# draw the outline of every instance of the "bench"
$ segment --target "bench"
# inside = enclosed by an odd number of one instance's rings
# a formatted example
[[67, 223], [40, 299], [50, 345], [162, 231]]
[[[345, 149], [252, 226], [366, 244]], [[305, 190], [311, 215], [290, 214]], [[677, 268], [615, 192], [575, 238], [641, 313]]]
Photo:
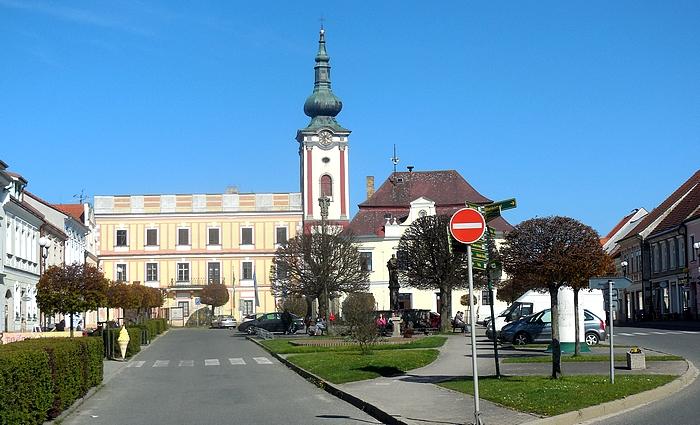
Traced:
[[452, 327], [452, 332], [455, 332], [456, 329], [460, 329], [460, 333], [461, 331], [462, 333], [466, 331], [467, 325], [466, 323], [462, 323], [458, 324], [453, 320], [451, 321]]

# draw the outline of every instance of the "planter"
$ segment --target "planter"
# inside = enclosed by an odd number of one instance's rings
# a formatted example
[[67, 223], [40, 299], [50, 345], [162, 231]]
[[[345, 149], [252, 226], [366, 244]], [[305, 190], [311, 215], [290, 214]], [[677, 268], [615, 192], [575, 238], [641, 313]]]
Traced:
[[626, 353], [627, 363], [627, 368], [630, 370], [641, 370], [646, 369], [645, 358], [645, 354], [641, 350], [638, 352], [633, 352], [629, 351]]

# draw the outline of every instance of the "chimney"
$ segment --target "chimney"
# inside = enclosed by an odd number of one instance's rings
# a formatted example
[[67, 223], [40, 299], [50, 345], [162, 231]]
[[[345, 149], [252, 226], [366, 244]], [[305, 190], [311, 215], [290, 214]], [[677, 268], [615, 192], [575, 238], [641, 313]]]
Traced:
[[408, 166], [407, 167], [407, 168], [410, 174], [413, 171], [414, 167], [415, 166], [410, 165]]
[[366, 179], [366, 189], [367, 199], [371, 198], [375, 191], [374, 186], [374, 176], [367, 176]]

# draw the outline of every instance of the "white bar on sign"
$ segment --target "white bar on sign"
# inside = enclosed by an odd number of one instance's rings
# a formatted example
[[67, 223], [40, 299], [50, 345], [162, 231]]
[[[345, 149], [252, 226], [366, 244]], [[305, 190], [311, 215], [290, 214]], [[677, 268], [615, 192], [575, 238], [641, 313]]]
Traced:
[[453, 229], [459, 230], [460, 229], [480, 229], [484, 227], [481, 223], [454, 223], [453, 225]]

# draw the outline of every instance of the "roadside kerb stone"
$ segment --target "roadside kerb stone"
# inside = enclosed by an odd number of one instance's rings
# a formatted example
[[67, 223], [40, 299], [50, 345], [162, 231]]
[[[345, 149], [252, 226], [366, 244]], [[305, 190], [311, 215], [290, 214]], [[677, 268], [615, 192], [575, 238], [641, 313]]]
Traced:
[[[150, 348], [153, 344], [153, 338], [148, 345], [142, 347], [138, 354], [133, 356], [127, 361], [103, 360], [103, 381], [98, 385], [89, 389], [87, 393], [81, 398], [77, 399], [71, 406], [66, 409], [57, 417], [52, 420], [44, 422], [45, 425], [60, 423], [73, 413], [77, 408], [90, 398], [102, 388], [112, 379], [127, 366], [129, 362], [134, 360], [142, 353]], [[161, 337], [168, 333], [171, 329], [168, 329], [158, 336]]]
[[253, 337], [246, 338], [256, 344], [269, 353], [283, 364], [313, 384], [334, 396], [344, 401], [349, 403], [385, 424], [394, 425], [409, 425], [402, 421], [382, 410], [376, 406], [366, 401], [352, 395], [344, 391], [314, 374], [299, 367], [289, 361], [283, 356], [273, 352], [266, 347]]
[[692, 362], [685, 360], [689, 368], [680, 377], [665, 385], [640, 393], [631, 395], [622, 399], [612, 401], [555, 416], [528, 422], [523, 425], [562, 425], [579, 424], [594, 420], [598, 421], [607, 417], [611, 417], [643, 406], [667, 397], [676, 393], [682, 390], [693, 382], [698, 376], [699, 372]]

